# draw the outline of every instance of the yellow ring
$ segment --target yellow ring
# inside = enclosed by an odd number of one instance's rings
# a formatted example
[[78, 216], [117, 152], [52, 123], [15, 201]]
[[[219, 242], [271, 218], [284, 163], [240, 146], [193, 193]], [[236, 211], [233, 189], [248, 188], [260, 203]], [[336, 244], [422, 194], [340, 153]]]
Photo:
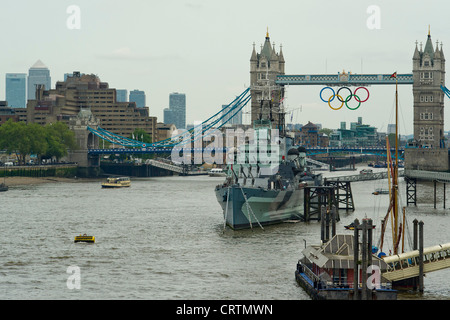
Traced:
[[334, 95], [330, 96], [330, 98], [328, 100], [328, 104], [330, 108], [334, 110], [338, 110], [342, 108], [344, 104], [344, 102], [345, 102], [341, 96], [336, 94], [336, 97], [340, 98], [340, 100], [338, 99], [340, 101], [342, 101], [341, 106], [337, 108], [333, 108], [330, 103], [331, 99], [335, 98], [334, 97]]

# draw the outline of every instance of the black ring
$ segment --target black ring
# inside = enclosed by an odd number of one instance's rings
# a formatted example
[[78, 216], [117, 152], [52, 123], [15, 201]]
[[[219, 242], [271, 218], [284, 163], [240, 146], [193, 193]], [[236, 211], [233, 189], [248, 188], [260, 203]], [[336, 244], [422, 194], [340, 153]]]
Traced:
[[[339, 101], [342, 102], [347, 101], [347, 102], [351, 100], [352, 98], [352, 92], [350, 88], [346, 87], [343, 87], [339, 88], [336, 94]], [[339, 97], [339, 93], [341, 89], [347, 89], [349, 91], [350, 99], [348, 100], [344, 99], [344, 100], [341, 100]], [[348, 96], [347, 97], [348, 99]]]

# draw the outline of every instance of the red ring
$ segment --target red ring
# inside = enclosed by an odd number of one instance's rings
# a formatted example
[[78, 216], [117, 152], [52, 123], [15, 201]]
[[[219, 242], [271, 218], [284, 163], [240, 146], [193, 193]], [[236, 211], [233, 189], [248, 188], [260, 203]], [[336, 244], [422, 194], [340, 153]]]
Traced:
[[[354, 93], [356, 101], [360, 102], [361, 103], [366, 102], [369, 98], [369, 92], [367, 88], [365, 87], [359, 87], [355, 89]], [[361, 89], [361, 88], [366, 90], [367, 94], [367, 98], [364, 100], [357, 100], [360, 99], [356, 97], [356, 94], [357, 90]]]

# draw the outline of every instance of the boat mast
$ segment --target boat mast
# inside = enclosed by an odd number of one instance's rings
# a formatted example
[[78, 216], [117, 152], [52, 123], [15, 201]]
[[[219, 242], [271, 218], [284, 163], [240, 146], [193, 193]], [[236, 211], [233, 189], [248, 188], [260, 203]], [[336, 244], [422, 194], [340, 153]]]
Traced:
[[395, 104], [395, 133], [396, 131], [395, 138], [395, 159], [393, 183], [393, 204], [394, 226], [394, 235], [393, 244], [394, 254], [398, 254], [398, 236], [399, 238], [398, 229], [398, 199], [397, 195], [398, 191], [398, 81], [396, 76], [396, 81]]

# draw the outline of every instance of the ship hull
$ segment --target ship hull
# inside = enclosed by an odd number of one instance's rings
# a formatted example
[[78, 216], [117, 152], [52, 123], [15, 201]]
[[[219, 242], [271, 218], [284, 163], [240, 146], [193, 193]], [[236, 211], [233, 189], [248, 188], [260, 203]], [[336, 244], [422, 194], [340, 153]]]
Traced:
[[289, 220], [302, 220], [304, 211], [304, 189], [290, 190], [283, 190], [267, 189], [251, 187], [242, 187], [234, 185], [227, 187], [217, 187], [215, 191], [217, 199], [223, 210], [224, 218], [228, 226], [235, 230], [244, 229], [279, 223]]

